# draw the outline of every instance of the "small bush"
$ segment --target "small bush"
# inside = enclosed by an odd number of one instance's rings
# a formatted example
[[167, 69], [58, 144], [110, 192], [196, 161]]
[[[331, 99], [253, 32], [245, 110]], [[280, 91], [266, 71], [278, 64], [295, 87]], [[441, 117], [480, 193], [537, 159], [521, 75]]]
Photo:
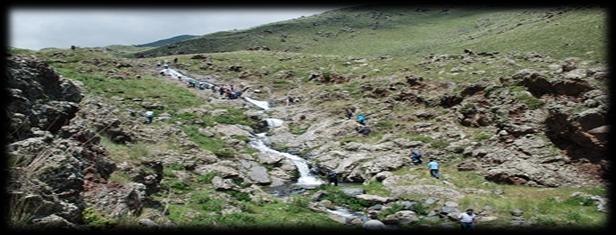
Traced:
[[204, 175], [199, 176], [197, 179], [198, 182], [201, 183], [210, 184], [213, 178], [217, 175], [216, 172], [209, 172]]
[[439, 140], [435, 140], [431, 143], [430, 144], [432, 147], [440, 149], [446, 148], [449, 144], [449, 142], [443, 139], [437, 139]]
[[82, 215], [85, 223], [89, 226], [97, 228], [102, 228], [109, 227], [116, 224], [116, 221], [107, 218], [100, 214], [100, 213], [96, 212], [94, 208], [88, 207], [89, 208], [85, 208], [82, 212]]
[[396, 203], [387, 208], [380, 213], [379, 214], [380, 219], [383, 219], [389, 215], [393, 214], [404, 209], [404, 207], [400, 204]]
[[228, 194], [237, 200], [242, 201], [251, 201], [250, 195], [248, 193], [231, 190], [232, 191], [226, 191], [224, 192]]
[[232, 150], [225, 148], [221, 148], [223, 149], [218, 149], [213, 151], [213, 152], [217, 157], [224, 158], [231, 158], [235, 156], [235, 154]]
[[411, 210], [415, 212], [419, 215], [424, 215], [424, 216], [428, 215], [429, 211], [430, 211], [429, 207], [425, 206], [423, 203], [419, 202], [418, 202], [412, 206]]
[[177, 180], [174, 180], [169, 183], [169, 188], [171, 188], [182, 191], [186, 191], [190, 190], [190, 186], [187, 184], [181, 181]]
[[590, 206], [594, 205], [594, 201], [589, 197], [577, 196], [573, 197], [571, 197], [564, 201], [564, 205], [565, 204], [573, 206]]

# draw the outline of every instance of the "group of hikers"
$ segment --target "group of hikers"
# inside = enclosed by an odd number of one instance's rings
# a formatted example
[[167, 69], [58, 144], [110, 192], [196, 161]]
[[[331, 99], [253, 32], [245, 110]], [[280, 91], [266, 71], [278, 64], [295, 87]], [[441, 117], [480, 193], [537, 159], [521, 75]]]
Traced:
[[[214, 93], [218, 93], [228, 99], [236, 99], [240, 98], [245, 91], [249, 89], [248, 87], [237, 89], [232, 85], [217, 85], [210, 82], [204, 81], [198, 81], [194, 79], [188, 77], [186, 82], [188, 87], [195, 88], [202, 90], [210, 89]], [[154, 112], [149, 110], [144, 113], [146, 124], [151, 124], [153, 120], [154, 116]], [[161, 66], [165, 69], [169, 69], [169, 65], [168, 61], [160, 61], [155, 65], [160, 68]], [[183, 80], [182, 75], [177, 75], [178, 80]], [[177, 64], [178, 59], [174, 58], [173, 63]], [[165, 74], [162, 70], [161, 75]]]
[[[218, 85], [204, 81], [198, 81], [189, 77], [187, 83], [188, 87], [197, 88], [201, 90], [210, 89], [213, 93], [217, 92], [222, 96], [224, 96], [229, 99], [236, 99], [241, 97], [241, 96], [249, 87], [236, 90], [233, 85]], [[473, 213], [473, 209], [467, 209], [466, 212], [462, 213], [458, 216], [459, 221], [463, 230], [473, 230], [476, 218], [476, 214]], [[367, 124], [366, 117], [365, 115], [360, 113], [356, 115], [356, 131], [366, 137], [371, 131]], [[430, 175], [436, 179], [440, 179], [441, 175], [439, 171], [439, 164], [434, 158], [430, 158], [430, 161], [427, 165]], [[418, 165], [422, 164], [422, 154], [420, 150], [416, 148], [412, 148], [410, 154], [410, 160], [413, 165]], [[329, 183], [338, 186], [338, 176], [336, 172], [332, 170], [327, 175]], [[354, 114], [357, 110], [355, 107], [345, 108], [345, 115], [347, 119], [353, 118]], [[154, 115], [153, 111], [146, 111], [145, 114], [147, 124], [152, 123]], [[166, 60], [164, 63], [160, 62], [157, 63], [157, 67], [164, 66], [162, 67], [168, 70], [169, 66]], [[178, 79], [182, 80], [181, 75], [178, 75]], [[173, 63], [177, 63], [177, 58], [175, 58]], [[290, 103], [294, 101], [289, 98]]]

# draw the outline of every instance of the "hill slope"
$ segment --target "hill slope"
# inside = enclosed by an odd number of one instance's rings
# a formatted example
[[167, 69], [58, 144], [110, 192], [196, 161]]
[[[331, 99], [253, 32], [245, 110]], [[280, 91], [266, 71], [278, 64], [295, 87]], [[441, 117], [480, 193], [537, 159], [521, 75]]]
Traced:
[[469, 9], [365, 7], [353, 7], [326, 12], [319, 15], [274, 23], [246, 30], [208, 34], [194, 40], [180, 42], [139, 53], [146, 57], [177, 54], [223, 52], [242, 50], [264, 45], [272, 50], [298, 52], [359, 56], [370, 56], [391, 55], [395, 56], [416, 55], [427, 55], [433, 53], [453, 53], [465, 48], [480, 51], [490, 50], [506, 52], [517, 51], [533, 51], [558, 57], [565, 57], [584, 54], [590, 59], [600, 59], [604, 57], [605, 45], [606, 12], [599, 9], [548, 8], [540, 9], [509, 9], [481, 8]]
[[199, 36], [191, 35], [181, 35], [177, 36], [148, 43], [139, 45], [135, 45], [138, 47], [159, 47], [164, 46], [175, 43], [181, 42], [192, 39], [197, 37]]

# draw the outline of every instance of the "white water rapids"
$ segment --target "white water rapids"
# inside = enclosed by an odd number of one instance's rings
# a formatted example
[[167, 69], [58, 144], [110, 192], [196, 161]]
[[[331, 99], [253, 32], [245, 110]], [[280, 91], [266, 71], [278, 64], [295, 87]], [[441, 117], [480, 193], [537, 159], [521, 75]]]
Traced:
[[[295, 155], [283, 152], [280, 152], [270, 148], [263, 142], [269, 142], [267, 141], [266, 133], [259, 133], [250, 141], [250, 145], [262, 153], [272, 155], [281, 156], [291, 160], [298, 170], [300, 176], [296, 183], [296, 185], [306, 188], [314, 188], [325, 183], [322, 180], [312, 174], [309, 169], [307, 160]], [[347, 221], [354, 218], [359, 218], [364, 222], [368, 220], [367, 216], [361, 213], [354, 212], [342, 207], [336, 207], [334, 210], [326, 209], [327, 212], [345, 218]], [[182, 81], [189, 81], [193, 79], [173, 69], [168, 68], [160, 71], [163, 74]], [[255, 100], [248, 97], [241, 97], [246, 101], [264, 110], [270, 109], [268, 101], [263, 101]], [[269, 128], [276, 128], [282, 126], [284, 120], [273, 118], [266, 118], [265, 120]]]
[[243, 97], [246, 101], [253, 104], [258, 107], [262, 109], [267, 110], [269, 109], [269, 105], [267, 101], [261, 101], [252, 99], [248, 97]]
[[278, 156], [282, 156], [289, 159], [294, 163], [298, 170], [300, 174], [300, 176], [296, 184], [301, 186], [308, 187], [312, 188], [320, 185], [324, 183], [321, 179], [311, 174], [308, 166], [308, 162], [304, 159], [298, 156], [287, 153], [277, 151], [268, 147], [263, 141], [267, 138], [264, 133], [256, 134], [256, 138], [251, 141], [250, 145], [254, 148], [265, 154], [275, 155]]

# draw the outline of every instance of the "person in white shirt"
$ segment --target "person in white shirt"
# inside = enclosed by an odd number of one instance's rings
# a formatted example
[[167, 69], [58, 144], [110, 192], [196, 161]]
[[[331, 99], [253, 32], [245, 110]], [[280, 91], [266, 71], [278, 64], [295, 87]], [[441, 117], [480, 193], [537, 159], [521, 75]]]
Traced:
[[146, 111], [145, 114], [146, 119], [146, 123], [148, 124], [152, 123], [154, 115], [154, 112], [152, 111]]
[[462, 230], [470, 230], [474, 229], [474, 224], [476, 216], [477, 215], [473, 213], [473, 209], [467, 209], [465, 213], [461, 213], [458, 217], [459, 220], [461, 225]]

